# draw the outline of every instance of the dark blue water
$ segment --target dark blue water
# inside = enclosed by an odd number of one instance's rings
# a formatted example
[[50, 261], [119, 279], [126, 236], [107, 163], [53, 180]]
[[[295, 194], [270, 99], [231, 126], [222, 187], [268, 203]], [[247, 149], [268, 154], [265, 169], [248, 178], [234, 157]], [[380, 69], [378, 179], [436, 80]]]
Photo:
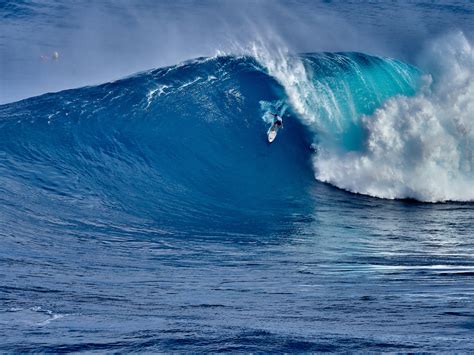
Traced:
[[[262, 45], [249, 53], [200, 58], [172, 66], [150, 70], [117, 81], [38, 96], [0, 106], [0, 352], [212, 352], [216, 351], [283, 352], [334, 351], [465, 352], [474, 350], [474, 174], [474, 128], [472, 118], [474, 56], [468, 33], [459, 32], [439, 38], [417, 63], [354, 52], [271, 55]], [[35, 11], [37, 3], [4, 3], [2, 9], [5, 18], [34, 22], [51, 13]], [[436, 10], [461, 22], [472, 15], [471, 4], [454, 4]], [[285, 125], [271, 145], [265, 139], [272, 111], [282, 115]], [[373, 14], [395, 11], [399, 5], [381, 6]], [[422, 15], [424, 7], [420, 3], [413, 12]]]

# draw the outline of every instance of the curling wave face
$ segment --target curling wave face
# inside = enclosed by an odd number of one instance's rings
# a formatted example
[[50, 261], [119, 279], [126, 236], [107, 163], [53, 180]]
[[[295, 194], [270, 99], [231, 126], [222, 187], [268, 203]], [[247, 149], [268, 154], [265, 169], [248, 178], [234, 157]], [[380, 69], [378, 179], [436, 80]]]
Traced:
[[[354, 192], [389, 198], [411, 197], [427, 201], [473, 199], [471, 195], [462, 192], [473, 177], [468, 153], [472, 146], [472, 123], [469, 119], [472, 108], [472, 72], [466, 69], [472, 59], [472, 48], [460, 39], [465, 51], [461, 61], [456, 50], [445, 54], [445, 61], [457, 60], [456, 78], [447, 66], [436, 70], [446, 75], [419, 90], [422, 74], [414, 67], [395, 60], [379, 58], [358, 53], [316, 54], [271, 57], [263, 51], [254, 51], [253, 56], [204, 58], [171, 67], [142, 73], [116, 82], [40, 96], [0, 107], [0, 192], [5, 225], [17, 224], [17, 230], [28, 228], [17, 216], [27, 216], [35, 226], [44, 225], [45, 231], [53, 224], [73, 231], [81, 224], [97, 230], [105, 228], [129, 229], [161, 226], [165, 230], [180, 230], [183, 222], [196, 228], [208, 228], [214, 225], [235, 225], [250, 232], [257, 224], [260, 230], [272, 226], [275, 218], [296, 218], [304, 209], [311, 209], [311, 198], [308, 193], [316, 178]], [[268, 112], [285, 112], [285, 128], [270, 147], [265, 140]], [[318, 145], [317, 153], [311, 153], [308, 147], [312, 142]], [[449, 112], [454, 108], [460, 112], [455, 118]], [[444, 147], [435, 148], [442, 141]]]
[[49, 94], [0, 107], [0, 195], [5, 232], [15, 224], [20, 231], [30, 225], [18, 217], [27, 215], [33, 225], [46, 223], [45, 230], [58, 225], [65, 226], [73, 235], [75, 226], [86, 226], [98, 230], [115, 226], [119, 231], [134, 228], [160, 227], [168, 231], [181, 230], [184, 224], [198, 228], [236, 224], [242, 229], [252, 229], [254, 225], [265, 228], [261, 221], [270, 215], [283, 216], [307, 203], [306, 187], [313, 182], [304, 128], [297, 120], [289, 120], [287, 133], [280, 143], [270, 148], [266, 143], [265, 134], [267, 126], [261, 119], [260, 101], [274, 102], [282, 95], [282, 88], [251, 58], [218, 57], [198, 60], [176, 66], [143, 73], [113, 83]]

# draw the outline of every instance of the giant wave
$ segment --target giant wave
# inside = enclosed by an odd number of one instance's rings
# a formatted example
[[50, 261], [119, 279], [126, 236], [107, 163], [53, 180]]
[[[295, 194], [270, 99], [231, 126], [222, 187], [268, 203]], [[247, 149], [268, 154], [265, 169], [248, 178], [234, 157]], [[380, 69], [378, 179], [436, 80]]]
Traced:
[[[307, 205], [309, 187], [316, 179], [353, 192], [384, 198], [412, 198], [424, 201], [474, 201], [472, 158], [474, 132], [472, 119], [473, 69], [472, 47], [461, 34], [438, 45], [430, 55], [434, 56], [432, 77], [412, 66], [396, 60], [357, 53], [319, 53], [296, 56], [281, 52], [275, 55], [254, 46], [249, 55], [202, 58], [170, 67], [144, 72], [115, 82], [39, 96], [0, 107], [0, 197], [7, 223], [18, 220], [17, 211], [22, 211], [37, 223], [86, 224], [100, 230], [104, 219], [115, 221], [118, 229], [135, 224], [145, 229], [147, 220], [158, 221], [162, 226], [176, 227], [176, 220], [202, 225], [203, 221], [226, 224], [247, 222], [249, 228], [268, 218], [297, 213], [299, 207]], [[273, 145], [267, 145], [265, 137], [270, 111], [284, 115], [285, 127]], [[308, 149], [312, 143], [318, 146], [315, 153]]]

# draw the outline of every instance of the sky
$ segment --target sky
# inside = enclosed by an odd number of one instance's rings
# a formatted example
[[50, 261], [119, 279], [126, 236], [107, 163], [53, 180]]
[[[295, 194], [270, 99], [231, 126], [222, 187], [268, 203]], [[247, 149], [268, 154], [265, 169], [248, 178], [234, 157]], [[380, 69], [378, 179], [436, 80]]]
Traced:
[[474, 32], [474, 2], [444, 2], [440, 4], [430, 2], [372, 3], [293, 0], [251, 0], [192, 1], [188, 0], [166, 1], [141, 0], [67, 1], [48, 0], [38, 1], [0, 1], [0, 104], [14, 101], [48, 92], [111, 81], [140, 71], [171, 65], [196, 57], [245, 52], [245, 48], [255, 40], [286, 48], [289, 52], [356, 51], [397, 58], [416, 64], [417, 54], [431, 40], [445, 32], [461, 30], [471, 39]]

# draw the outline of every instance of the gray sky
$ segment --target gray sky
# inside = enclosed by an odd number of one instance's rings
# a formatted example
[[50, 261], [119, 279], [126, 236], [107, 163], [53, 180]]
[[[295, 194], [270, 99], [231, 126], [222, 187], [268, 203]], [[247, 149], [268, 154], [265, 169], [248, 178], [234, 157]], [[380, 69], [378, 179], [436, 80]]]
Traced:
[[[357, 2], [333, 2], [258, 0], [248, 1], [192, 1], [188, 0], [168, 1], [139, 0], [78, 1], [64, 2], [52, 0], [26, 2], [8, 1], [0, 6], [0, 104], [48, 92], [110, 81], [139, 71], [169, 65], [200, 56], [214, 55], [217, 51], [234, 52], [258, 38], [274, 45], [282, 45], [295, 52], [342, 51], [357, 51], [394, 57], [414, 63], [418, 52], [427, 40], [452, 29], [462, 29], [469, 38], [474, 31], [474, 4], [458, 2], [445, 3], [441, 5], [421, 2], [408, 4], [387, 3], [362, 5]], [[60, 54], [56, 61], [52, 57], [55, 50]]]

